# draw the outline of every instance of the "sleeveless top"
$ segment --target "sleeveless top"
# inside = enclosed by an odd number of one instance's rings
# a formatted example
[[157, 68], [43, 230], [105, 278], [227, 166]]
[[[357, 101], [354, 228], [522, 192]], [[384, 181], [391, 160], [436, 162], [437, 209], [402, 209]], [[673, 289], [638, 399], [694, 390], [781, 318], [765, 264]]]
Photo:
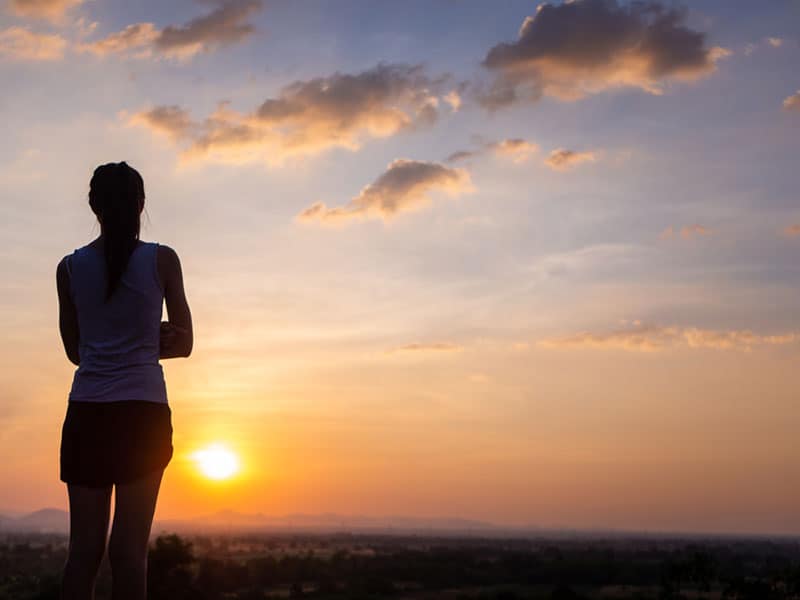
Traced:
[[87, 246], [77, 249], [67, 259], [67, 268], [70, 275], [71, 295], [77, 310], [80, 364], [74, 375], [69, 401], [107, 402], [137, 400], [168, 403], [162, 367], [159, 362], [160, 327], [164, 295], [157, 271], [157, 243], [141, 242], [133, 251], [117, 287], [111, 297], [106, 302], [106, 264], [104, 256], [100, 250]]

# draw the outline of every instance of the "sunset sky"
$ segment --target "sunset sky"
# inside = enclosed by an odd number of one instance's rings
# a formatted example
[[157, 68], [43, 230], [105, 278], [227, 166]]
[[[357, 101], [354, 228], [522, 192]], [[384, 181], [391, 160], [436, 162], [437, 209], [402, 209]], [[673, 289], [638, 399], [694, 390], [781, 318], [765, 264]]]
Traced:
[[[174, 429], [175, 458], [165, 474], [156, 519], [192, 517], [224, 509], [271, 514], [312, 513], [463, 517], [507, 525], [800, 534], [800, 0], [698, 0], [686, 4], [585, 0], [541, 4], [528, 0], [173, 0], [0, 0], [0, 241], [0, 513], [66, 506], [66, 488], [58, 479], [58, 444], [72, 373], [58, 337], [55, 268], [60, 258], [99, 234], [86, 198], [91, 171], [100, 163], [125, 160], [143, 173], [147, 197], [142, 239], [171, 245], [180, 255], [196, 329], [192, 357], [164, 362]], [[236, 452], [242, 468], [231, 480], [210, 480], [193, 463], [191, 453], [218, 442]]]

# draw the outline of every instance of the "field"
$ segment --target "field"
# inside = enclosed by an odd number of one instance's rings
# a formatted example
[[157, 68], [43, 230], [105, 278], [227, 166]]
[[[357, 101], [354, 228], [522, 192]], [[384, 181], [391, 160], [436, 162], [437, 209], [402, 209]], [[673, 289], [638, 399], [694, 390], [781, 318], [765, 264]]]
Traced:
[[[150, 597], [156, 600], [261, 600], [269, 598], [362, 599], [393, 598], [399, 600], [450, 599], [455, 600], [590, 599], [695, 599], [764, 600], [800, 598], [800, 540], [725, 539], [635, 538], [484, 539], [448, 537], [255, 533], [236, 535], [162, 535], [153, 540], [149, 561]], [[58, 577], [68, 549], [65, 536], [53, 534], [9, 534], [0, 539], [0, 600], [58, 599]], [[104, 562], [97, 584], [97, 600], [109, 598], [110, 570]]]

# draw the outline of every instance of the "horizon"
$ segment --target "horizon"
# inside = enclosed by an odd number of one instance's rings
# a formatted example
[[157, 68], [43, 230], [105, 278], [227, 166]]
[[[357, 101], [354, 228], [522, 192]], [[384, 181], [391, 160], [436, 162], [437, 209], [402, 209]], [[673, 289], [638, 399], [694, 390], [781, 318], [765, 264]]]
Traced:
[[59, 260], [100, 233], [87, 201], [89, 177], [99, 163], [124, 160], [141, 172], [147, 191], [141, 238], [173, 246], [180, 257], [196, 334], [192, 357], [163, 361], [176, 452], [164, 475], [155, 520], [190, 519], [227, 509], [240, 513], [431, 517], [570, 528], [800, 535], [800, 455], [797, 451], [800, 342], [798, 256], [800, 249], [800, 2], [659, 1], [660, 12], [613, 0], [538, 1], [412, 0], [407, 2], [231, 0], [126, 3], [119, 0], [10, 0], [0, 5], [0, 76], [6, 85], [0, 111], [8, 131], [0, 146], [0, 274], [0, 321], [6, 341], [0, 355], [1, 506], [17, 513], [37, 504], [67, 509], [66, 487], [58, 479], [58, 443], [73, 371], [58, 340], [55, 268]]
[[[628, 529], [602, 527], [574, 528], [564, 525], [541, 526], [534, 523], [523, 523], [504, 525], [455, 517], [384, 515], [367, 516], [352, 514], [323, 513], [315, 514], [305, 513], [274, 515], [259, 513], [242, 513], [223, 508], [213, 513], [191, 517], [163, 516], [154, 519], [151, 538], [172, 533], [190, 535], [214, 535], [256, 533], [286, 533], [332, 535], [341, 534], [364, 535], [371, 533], [392, 536], [415, 535], [456, 536], [519, 539], [558, 537], [594, 538], [605, 536], [623, 539], [636, 539], [641, 538], [666, 539], [799, 540], [800, 534], [756, 531]], [[60, 508], [46, 507], [27, 513], [16, 514], [0, 510], [0, 519], [8, 519], [18, 524], [10, 526], [0, 520], [0, 534], [35, 533], [68, 533], [68, 511]], [[34, 516], [54, 513], [65, 520], [61, 528], [35, 521]], [[239, 519], [236, 523], [222, 517]], [[25, 521], [26, 526], [19, 526], [18, 521]]]

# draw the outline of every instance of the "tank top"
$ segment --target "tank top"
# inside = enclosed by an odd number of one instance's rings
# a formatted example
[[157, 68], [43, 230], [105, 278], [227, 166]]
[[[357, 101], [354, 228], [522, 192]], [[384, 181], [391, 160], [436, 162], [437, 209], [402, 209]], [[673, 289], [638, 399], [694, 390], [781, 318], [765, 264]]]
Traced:
[[167, 403], [166, 387], [159, 357], [160, 328], [164, 295], [157, 269], [158, 243], [140, 242], [131, 255], [125, 270], [113, 295], [106, 302], [106, 261], [101, 251], [87, 245], [76, 250], [67, 259], [67, 266], [70, 277], [70, 292], [76, 308], [79, 332], [79, 353], [80, 363], [74, 374], [69, 401], [107, 402], [137, 400]]

